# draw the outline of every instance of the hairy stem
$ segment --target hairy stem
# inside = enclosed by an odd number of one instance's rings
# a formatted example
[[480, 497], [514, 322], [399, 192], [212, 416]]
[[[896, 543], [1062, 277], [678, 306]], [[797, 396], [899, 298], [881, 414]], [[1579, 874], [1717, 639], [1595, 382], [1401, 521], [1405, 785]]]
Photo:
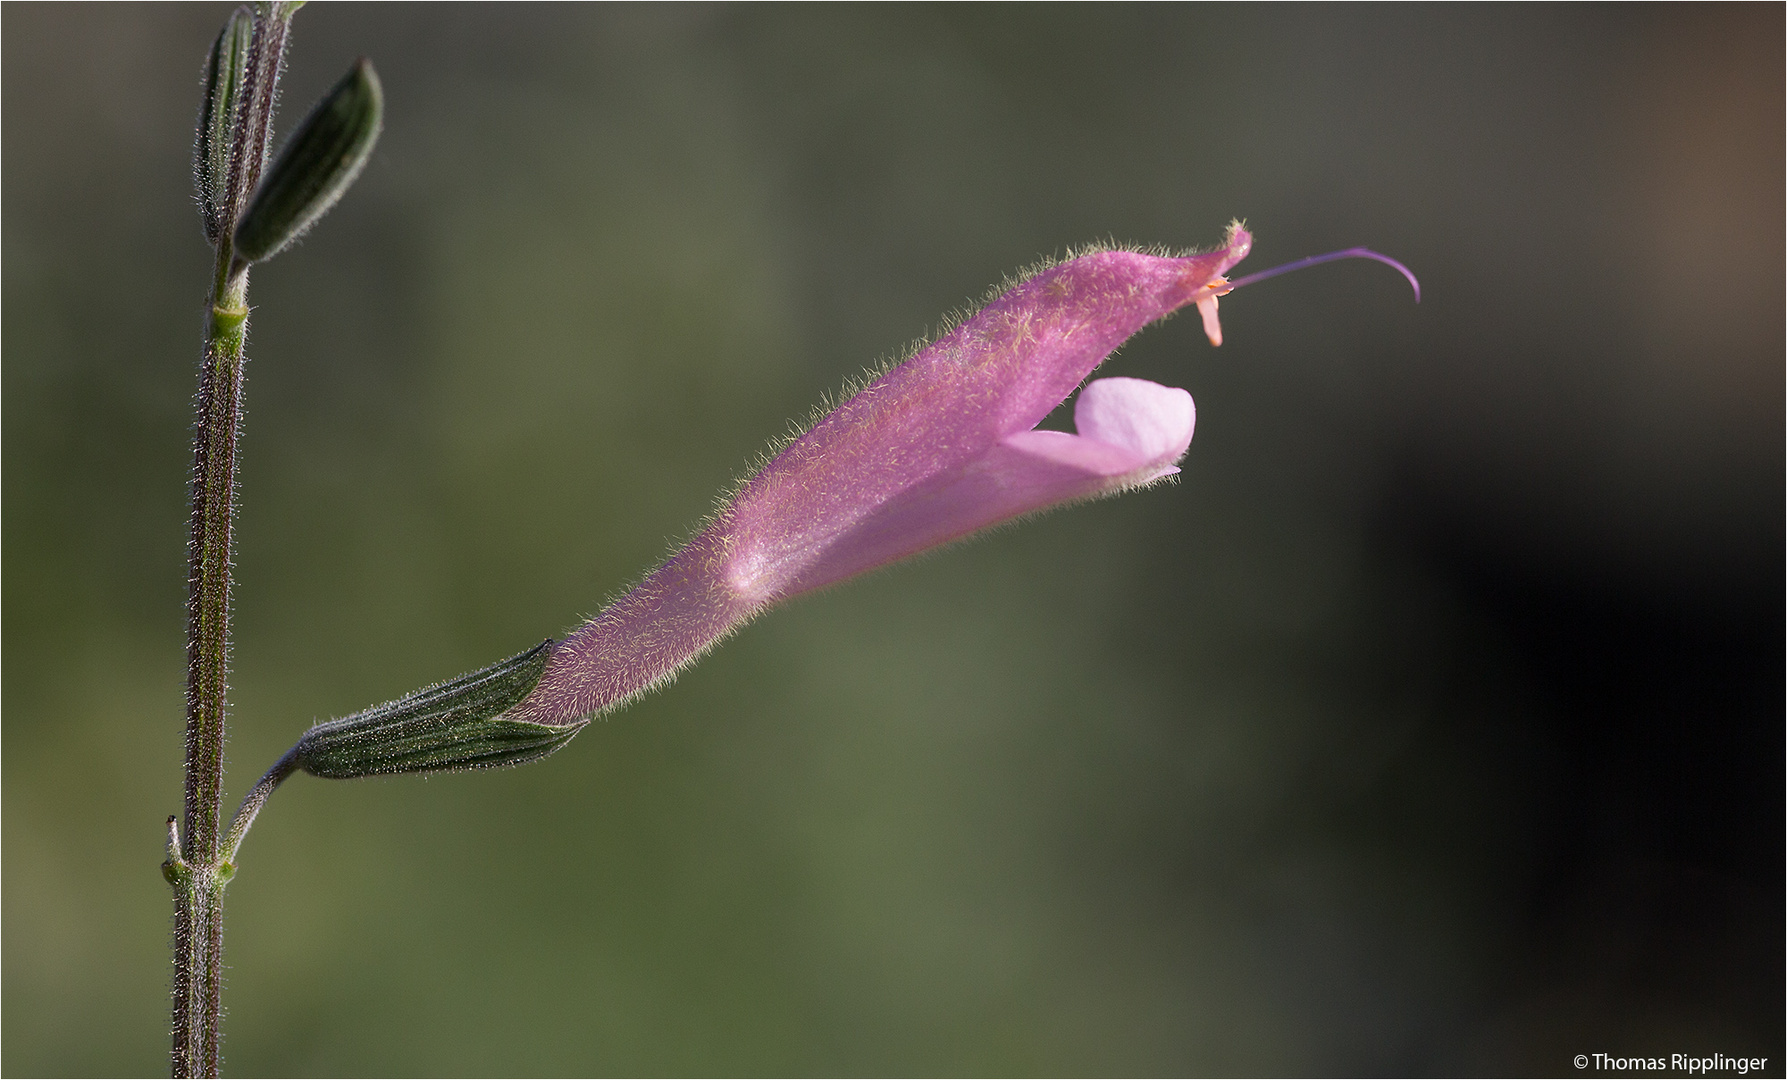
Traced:
[[174, 856], [181, 864], [176, 886], [174, 1041], [171, 1064], [174, 1076], [216, 1076], [220, 1065], [222, 891], [233, 868], [224, 861], [221, 845], [222, 782], [227, 694], [233, 517], [247, 313], [247, 268], [234, 266], [227, 237], [220, 244], [197, 401], [189, 556], [188, 655], [184, 839]]
[[163, 871], [175, 891], [174, 974], [171, 1068], [174, 1077], [217, 1076], [221, 1065], [222, 893], [234, 873], [233, 856], [241, 835], [233, 829], [227, 851], [222, 824], [222, 791], [228, 675], [233, 526], [247, 321], [248, 265], [234, 254], [232, 234], [265, 160], [290, 11], [284, 4], [269, 4], [257, 11], [238, 109], [231, 128], [229, 184], [219, 231], [197, 398], [189, 548], [188, 661], [183, 823], [169, 819], [169, 853]]
[[222, 857], [226, 865], [233, 867], [241, 843], [267, 799], [278, 786], [298, 768], [300, 747], [294, 746], [283, 755], [249, 791], [233, 817], [223, 842]]

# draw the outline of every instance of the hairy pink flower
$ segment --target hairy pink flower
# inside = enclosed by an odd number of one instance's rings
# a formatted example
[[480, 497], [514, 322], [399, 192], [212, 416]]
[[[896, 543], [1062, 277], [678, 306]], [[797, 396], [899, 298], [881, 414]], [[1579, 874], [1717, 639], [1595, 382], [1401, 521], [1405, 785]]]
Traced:
[[[1076, 435], [1035, 429], [1116, 348], [1146, 325], [1191, 304], [1198, 306], [1212, 344], [1221, 344], [1216, 297], [1273, 271], [1232, 283], [1222, 276], [1249, 252], [1252, 236], [1236, 223], [1216, 250], [1177, 258], [1116, 249], [1084, 255], [1037, 272], [997, 297], [963, 323], [873, 381], [792, 442], [746, 483], [696, 538], [627, 594], [555, 646], [546, 670], [530, 695], [505, 715], [514, 720], [563, 725], [611, 709], [662, 682], [768, 606], [1026, 514], [1137, 487], [1173, 474], [1193, 435], [1195, 411], [1188, 392], [1133, 378], [1104, 378], [1086, 385], [1075, 405]], [[1362, 256], [1401, 265], [1362, 248], [1326, 257]]]

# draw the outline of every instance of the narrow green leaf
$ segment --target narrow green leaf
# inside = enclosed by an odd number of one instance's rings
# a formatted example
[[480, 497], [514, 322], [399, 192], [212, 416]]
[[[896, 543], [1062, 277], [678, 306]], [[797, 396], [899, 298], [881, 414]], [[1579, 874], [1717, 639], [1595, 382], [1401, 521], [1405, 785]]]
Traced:
[[206, 240], [215, 246], [227, 226], [223, 219], [230, 201], [228, 191], [233, 124], [248, 63], [254, 20], [253, 12], [244, 5], [235, 10], [214, 43], [205, 68], [203, 101], [197, 131], [194, 158], [195, 181]]
[[283, 148], [278, 159], [264, 177], [235, 231], [235, 253], [248, 261], [261, 261], [279, 252], [328, 211], [352, 183], [370, 155], [382, 125], [382, 88], [370, 62], [362, 58], [313, 110]]
[[502, 719], [502, 713], [528, 696], [544, 672], [553, 643], [549, 640], [535, 648], [490, 667], [310, 729], [295, 747], [300, 768], [323, 778], [344, 779], [391, 773], [473, 769], [525, 763], [556, 751], [587, 724], [587, 720], [561, 726]]

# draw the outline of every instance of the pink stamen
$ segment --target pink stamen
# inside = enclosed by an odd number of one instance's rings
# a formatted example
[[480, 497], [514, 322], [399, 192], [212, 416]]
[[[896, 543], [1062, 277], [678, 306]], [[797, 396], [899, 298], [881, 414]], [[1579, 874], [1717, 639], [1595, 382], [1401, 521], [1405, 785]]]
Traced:
[[1374, 260], [1393, 267], [1405, 277], [1414, 291], [1416, 302], [1420, 302], [1420, 285], [1414, 274], [1403, 264], [1397, 260], [1363, 247], [1355, 247], [1347, 249], [1308, 257], [1245, 276], [1215, 287], [1221, 290], [1216, 295], [1223, 295], [1234, 289], [1286, 273], [1322, 263], [1351, 258], [1362, 258]]

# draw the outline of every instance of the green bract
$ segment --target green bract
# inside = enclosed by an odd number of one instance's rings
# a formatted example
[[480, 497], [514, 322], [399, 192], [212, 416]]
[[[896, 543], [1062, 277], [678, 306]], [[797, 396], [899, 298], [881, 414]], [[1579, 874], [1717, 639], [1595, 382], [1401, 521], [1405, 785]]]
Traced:
[[551, 640], [490, 667], [310, 729], [293, 749], [299, 768], [320, 778], [345, 779], [381, 774], [471, 769], [518, 764], [548, 755], [570, 740], [585, 724], [553, 725], [504, 719], [501, 714], [531, 693], [546, 668]]
[[250, 262], [261, 261], [279, 252], [325, 213], [352, 183], [370, 155], [382, 124], [382, 89], [370, 62], [362, 58], [316, 107], [295, 132], [256, 191], [235, 232], [235, 255]]

